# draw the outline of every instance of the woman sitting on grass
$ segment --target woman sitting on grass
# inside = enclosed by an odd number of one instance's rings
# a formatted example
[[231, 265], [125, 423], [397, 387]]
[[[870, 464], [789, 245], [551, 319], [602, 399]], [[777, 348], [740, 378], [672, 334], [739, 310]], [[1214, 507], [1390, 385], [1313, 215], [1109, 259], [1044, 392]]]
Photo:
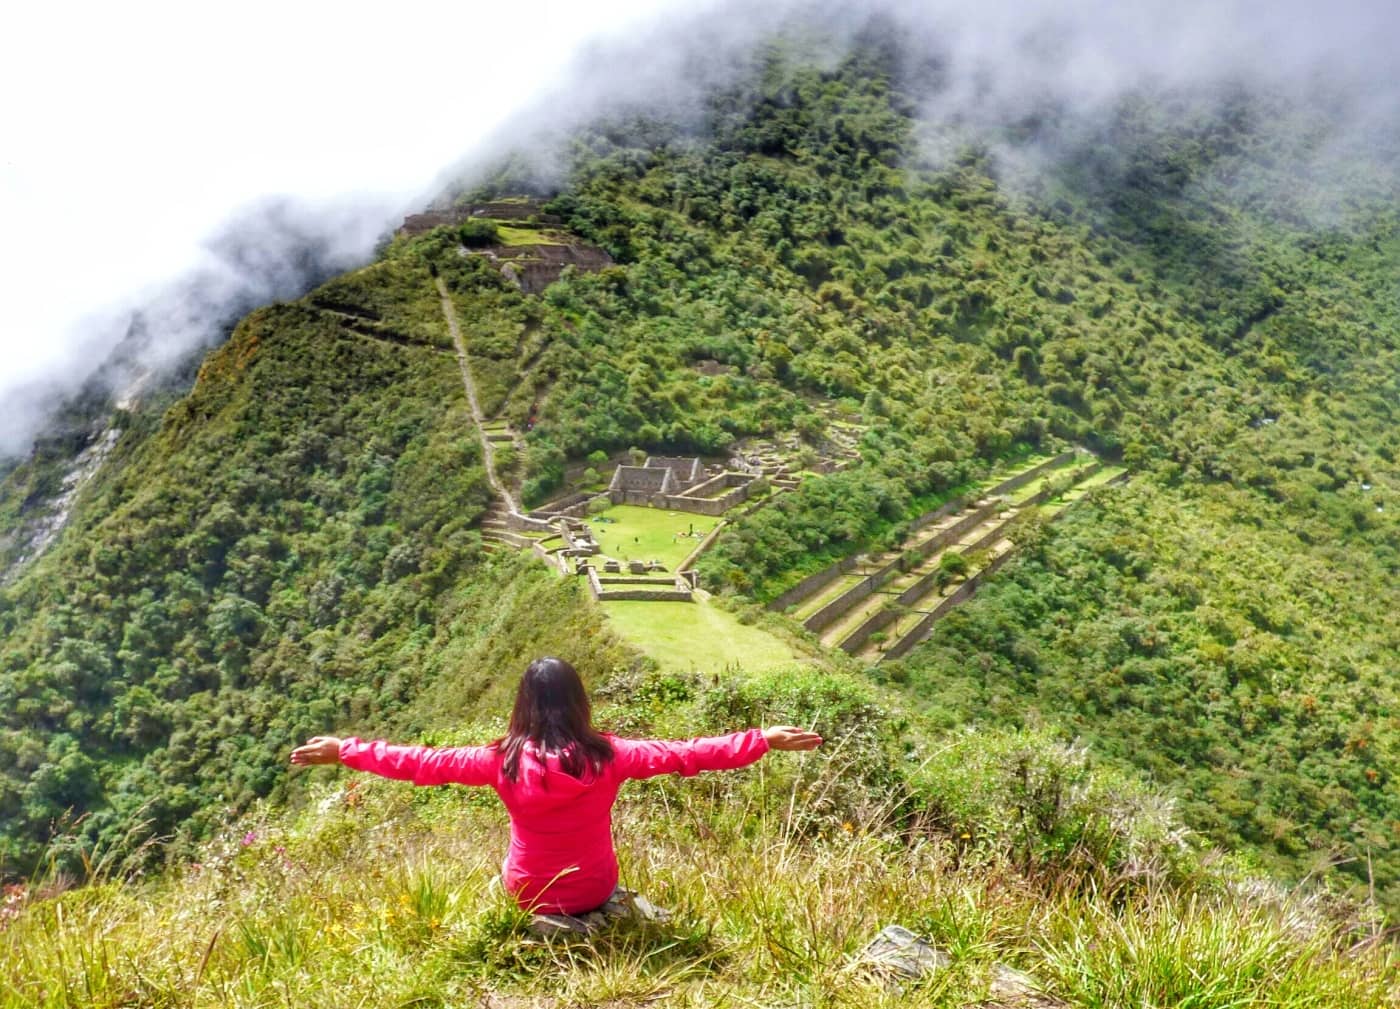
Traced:
[[673, 773], [691, 776], [701, 771], [733, 769], [752, 764], [770, 750], [813, 750], [823, 742], [816, 733], [787, 725], [685, 741], [632, 740], [598, 732], [591, 723], [591, 704], [579, 675], [569, 663], [557, 658], [541, 658], [531, 663], [520, 681], [507, 735], [486, 746], [438, 748], [362, 741], [356, 738], [316, 737], [291, 753], [292, 764], [339, 764], [420, 785], [458, 784], [494, 787], [509, 812], [511, 827], [510, 849], [503, 868], [503, 884], [523, 909], [541, 914], [582, 914], [603, 906], [618, 885], [618, 869], [611, 831], [611, 810], [623, 781]]

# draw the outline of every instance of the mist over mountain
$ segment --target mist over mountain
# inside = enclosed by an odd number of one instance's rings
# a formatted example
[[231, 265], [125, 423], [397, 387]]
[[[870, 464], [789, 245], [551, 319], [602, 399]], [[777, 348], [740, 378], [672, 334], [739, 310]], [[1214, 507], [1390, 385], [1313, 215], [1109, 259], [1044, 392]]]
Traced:
[[[1272, 192], [1320, 226], [1340, 222], [1342, 196], [1360, 163], [1386, 170], [1372, 185], [1394, 188], [1400, 96], [1400, 67], [1387, 41], [1400, 29], [1396, 13], [1365, 3], [1332, 4], [1325, 13], [1304, 2], [1165, 5], [1129, 8], [1108, 2], [885, 4], [790, 2], [761, 6], [725, 2], [651, 18], [585, 42], [537, 83], [545, 92], [493, 132], [470, 143], [469, 160], [440, 174], [452, 192], [495, 169], [506, 152], [530, 169], [541, 188], [557, 184], [567, 162], [567, 137], [583, 123], [601, 117], [660, 114], [688, 130], [704, 132], [703, 95], [734, 80], [752, 64], [757, 41], [790, 30], [835, 60], [855, 41], [882, 30], [901, 39], [907, 92], [923, 125], [919, 153], [936, 165], [970, 142], [986, 148], [1003, 185], [1042, 192], [1046, 178], [1090, 155], [1096, 173], [1123, 171], [1130, 152], [1114, 149], [1113, 122], [1129, 97], [1149, 101], [1171, 121], [1173, 102], [1216, 107], [1241, 94], [1278, 97], [1293, 110], [1276, 124], [1285, 132], [1307, 123], [1307, 135], [1274, 138], [1292, 143], [1291, 155], [1268, 182]], [[220, 338], [227, 324], [254, 305], [300, 293], [316, 278], [367, 258], [375, 241], [426, 196], [413, 192], [391, 197], [368, 194], [314, 202], [281, 196], [249, 204], [203, 240], [198, 264], [124, 307], [98, 306], [64, 333], [45, 336], [46, 351], [29, 366], [30, 349], [0, 382], [0, 457], [22, 455], [67, 395], [86, 384], [138, 315], [146, 337], [137, 368], [150, 371]], [[128, 378], [119, 366], [96, 380], [119, 391]], [[21, 330], [13, 338], [34, 345], [35, 333]], [[420, 132], [427, 128], [415, 120], [397, 128]], [[411, 80], [390, 77], [390, 87], [409, 86]]]
[[[0, 457], [25, 453], [67, 396], [87, 386], [127, 332], [134, 313], [144, 316], [151, 340], [144, 367], [181, 357], [216, 340], [250, 304], [300, 293], [298, 259], [340, 264], [363, 261], [406, 211], [426, 201], [443, 164], [481, 145], [484, 137], [560, 74], [582, 39], [621, 31], [658, 8], [638, 0], [593, 0], [585, 4], [544, 0], [529, 35], [534, 69], [507, 88], [476, 94], [454, 57], [472, 47], [472, 74], [503, 79], [514, 73], [510, 53], [471, 40], [512, 32], [515, 18], [505, 10], [455, 8], [427, 0], [408, 0], [387, 20], [376, 10], [313, 2], [295, 7], [255, 0], [233, 13], [216, 9], [186, 10], [162, 0], [138, 0], [121, 12], [84, 8], [75, 34], [68, 9], [37, 6], [6, 12], [7, 36], [22, 40], [0, 68], [0, 87], [19, 98], [0, 109], [7, 154], [0, 161], [0, 219], [23, 240], [6, 246], [0, 268], [7, 279], [7, 321], [0, 333]], [[250, 253], [264, 260], [245, 277], [236, 272]], [[289, 228], [301, 231], [308, 249], [298, 252]], [[220, 249], [235, 234], [241, 253]], [[121, 372], [96, 384], [122, 385]], [[281, 258], [291, 269], [265, 271]]]
[[[209, 244], [203, 270], [119, 323], [114, 393], [208, 339], [190, 387], [102, 419], [103, 458], [74, 477], [91, 435], [30, 452], [0, 483], [0, 874], [15, 883], [41, 870], [114, 879], [169, 866], [172, 901], [249, 878], [238, 919], [309, 936], [298, 977], [214, 936], [207, 968], [229, 992], [292, 986], [310, 1004], [368, 943], [440, 957], [412, 979], [451, 1005], [466, 961], [488, 987], [542, 993], [548, 969], [514, 957], [511, 924], [467, 893], [415, 877], [365, 918], [341, 892], [448, 822], [476, 842], [503, 827], [451, 793], [322, 792], [285, 769], [288, 748], [315, 733], [472, 743], [498, 736], [519, 668], [538, 654], [568, 654], [594, 689], [600, 723], [629, 734], [688, 735], [766, 721], [814, 724], [839, 744], [830, 757], [708, 791], [685, 820], [667, 784], [621, 807], [635, 838], [632, 869], [706, 923], [722, 912], [767, 937], [808, 935], [730, 877], [740, 851], [781, 853], [780, 885], [844, 898], [821, 912], [841, 935], [754, 945], [763, 967], [682, 936], [673, 998], [822, 1001], [870, 916], [909, 921], [956, 944], [971, 907], [987, 948], [1046, 975], [1067, 1004], [1180, 1003], [1214, 988], [1281, 1005], [1387, 1005], [1397, 985], [1385, 922], [1400, 906], [1400, 696], [1391, 661], [1400, 650], [1400, 226], [1391, 12], [1356, 4], [1197, 5], [991, 3], [714, 5], [583, 47], [565, 77], [433, 184], [435, 213], [376, 245], [392, 206], [261, 204]], [[659, 476], [647, 457], [704, 475], [700, 502], [666, 494], [628, 503], [622, 485]], [[1270, 968], [1236, 977], [1248, 954], [1201, 937], [1265, 937]], [[24, 925], [57, 978], [75, 970], [61, 945]], [[25, 530], [61, 501], [45, 550], [28, 550]], [[854, 850], [902, 870], [832, 875]], [[572, 971], [595, 977], [611, 964], [607, 945]], [[346, 930], [328, 930], [318, 908], [344, 907]], [[293, 889], [286, 914], [261, 905]]]

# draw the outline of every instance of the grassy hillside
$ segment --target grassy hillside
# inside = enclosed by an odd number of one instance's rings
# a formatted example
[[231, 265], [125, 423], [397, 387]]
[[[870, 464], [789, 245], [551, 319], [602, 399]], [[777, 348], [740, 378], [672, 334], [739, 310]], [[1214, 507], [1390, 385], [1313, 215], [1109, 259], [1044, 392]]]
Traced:
[[[812, 756], [775, 755], [745, 772], [633, 784], [615, 815], [623, 879], [675, 914], [667, 924], [621, 924], [591, 940], [539, 939], [526, 932], [527, 921], [492, 884], [506, 840], [504, 817], [494, 798], [326, 771], [299, 813], [258, 811], [197, 850], [192, 860], [150, 883], [103, 881], [63, 894], [37, 887], [0, 920], [0, 1005], [362, 1005], [617, 1006], [722, 1004], [1000, 1006], [1236, 1005], [1374, 1007], [1390, 1004], [1400, 984], [1400, 965], [1370, 924], [1319, 896], [1286, 895], [1222, 862], [1209, 867], [1192, 854], [1170, 810], [1132, 783], [1036, 732], [974, 735], [906, 754], [907, 715], [882, 707], [871, 688], [834, 674], [769, 679], [733, 675], [717, 687], [695, 677], [664, 673], [621, 676], [599, 692], [601, 723], [664, 735], [719, 729], [765, 716], [828, 725], [828, 747]], [[892, 921], [923, 934], [950, 957], [947, 967], [899, 987], [858, 958], [863, 945]], [[1005, 968], [1021, 972], [1041, 995], [1008, 993]], [[484, 723], [504, 715], [500, 701], [478, 709]], [[452, 735], [473, 739], [493, 730], [473, 723]]]
[[[293, 302], [257, 310], [205, 361], [193, 390], [159, 417], [138, 416], [80, 498], [59, 542], [0, 592], [0, 872], [131, 869], [160, 855], [149, 842], [178, 835], [180, 853], [262, 799], [299, 799], [281, 763], [294, 740], [325, 729], [481, 739], [526, 658], [565, 651], [601, 689], [642, 691], [613, 714], [627, 732], [734, 726], [773, 714], [853, 731], [856, 765], [833, 758], [801, 797], [754, 782], [724, 791], [694, 828], [702, 856], [658, 855], [656, 885], [703, 933], [721, 918], [734, 933], [677, 939], [686, 957], [628, 945], [627, 986], [657, 970], [682, 1001], [855, 998], [830, 974], [872, 921], [762, 902], [809, 893], [830, 872], [865, 881], [880, 858], [908, 871], [908, 883], [867, 882], [873, 909], [904, 904], [970, 956], [964, 995], [993, 956], [1032, 965], [1082, 1005], [1180, 1001], [1198, 949], [1261, 1004], [1282, 984], [1320, 985], [1322, 1004], [1380, 1004], [1395, 979], [1385, 951], [1344, 956], [1356, 934], [1326, 923], [1300, 936], [1210, 872], [1169, 859], [1129, 886], [1136, 816], [1118, 824], [1110, 800], [1138, 773], [1178, 802], [1188, 825], [1295, 881], [1336, 862], [1352, 897], [1400, 903], [1393, 616], [1400, 608], [1396, 403], [1400, 403], [1400, 229], [1388, 168], [1363, 166], [1348, 211], [1321, 222], [1285, 200], [1278, 162], [1297, 155], [1261, 115], [1194, 101], [1127, 103], [1107, 133], [1033, 186], [1006, 185], [992, 148], [970, 145], [951, 161], [926, 161], [915, 119], [919, 86], [892, 42], [873, 43], [832, 64], [763, 49], [739, 84], [710, 96], [702, 133], [657, 118], [598, 123], [575, 137], [567, 180], [539, 196], [570, 238], [598, 244], [617, 262], [524, 295], [452, 226], [392, 241], [379, 261]], [[910, 519], [1027, 453], [1084, 444], [1130, 470], [1128, 486], [1103, 489], [1053, 527], [1024, 529], [1022, 554], [908, 659], [864, 669], [833, 654], [787, 683], [741, 677], [758, 642], [729, 610], [711, 611], [738, 650], [702, 649], [703, 665], [650, 609], [601, 610], [538, 565], [483, 553], [477, 525], [491, 495], [437, 290], [441, 280], [462, 323], [483, 411], [529, 432], [513, 465], [530, 504], [566, 489], [569, 467], [631, 448], [722, 457], [746, 437], [796, 431], [807, 463], [835, 453], [836, 436], [859, 432], [859, 459], [737, 518], [700, 562], [705, 588], [761, 604], [834, 558], [902, 544]], [[258, 880], [238, 909], [244, 952], [153, 949], [205, 883], [183, 870], [141, 894], [117, 886], [43, 906], [14, 936], [87, 899], [103, 914], [130, 900], [122, 957], [165, 963], [166, 985], [207, 975], [251, 1005], [285, 989], [319, 1002], [359, 951], [428, 953], [426, 989], [395, 987], [385, 998], [450, 1003], [475, 992], [453, 972], [467, 959], [537, 992], [547, 961], [520, 963], [503, 911], [469, 904], [486, 862], [466, 881], [440, 882], [450, 832], [497, 838], [475, 805], [435, 807], [426, 824], [384, 799], [390, 836], [409, 846], [426, 830], [424, 874], [395, 890], [356, 859], [346, 819], [266, 815], [330, 907], [359, 885], [370, 895], [348, 934], [330, 939], [314, 903], [258, 904], [287, 880], [266, 852], [230, 851], [214, 880]], [[737, 892], [702, 903], [706, 865], [771, 857], [792, 873], [772, 896]], [[1112, 765], [1081, 790], [1036, 792], [1030, 770], [1081, 737]], [[62, 954], [82, 931], [54, 938], [10, 985], [38, 1004], [61, 1004]], [[368, 922], [402, 893], [426, 909], [458, 907], [450, 939]], [[951, 776], [983, 764], [1022, 782], [1008, 813], [976, 805], [1012, 787], [973, 777], [940, 800], [922, 756]], [[6, 474], [0, 516], [13, 523], [48, 470], [33, 463]], [[566, 953], [580, 998], [598, 998], [612, 961]], [[1154, 989], [1127, 988], [1130, 963], [1171, 975]], [[535, 181], [506, 174], [474, 198], [530, 191]], [[84, 974], [116, 1003], [131, 973]], [[765, 636], [763, 666], [809, 652]], [[905, 712], [886, 726], [860, 707], [868, 697]], [[1092, 802], [1059, 828], [1069, 794]], [[814, 821], [778, 812], [816, 802]], [[1259, 964], [1243, 981], [1222, 965]], [[745, 828], [733, 807], [765, 814]]]

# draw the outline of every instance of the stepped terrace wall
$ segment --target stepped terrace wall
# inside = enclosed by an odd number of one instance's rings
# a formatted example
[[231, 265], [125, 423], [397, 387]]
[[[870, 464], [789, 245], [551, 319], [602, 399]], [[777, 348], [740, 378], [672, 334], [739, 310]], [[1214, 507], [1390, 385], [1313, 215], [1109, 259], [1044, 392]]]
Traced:
[[1008, 551], [992, 560], [988, 565], [971, 576], [951, 594], [945, 597], [902, 638], [886, 651], [882, 659], [899, 658], [903, 657], [927, 636], [935, 622], [953, 608], [973, 595], [982, 581], [1010, 559], [1012, 552]]
[[768, 609], [781, 612], [810, 595], [814, 594], [838, 578], [854, 569], [858, 562], [858, 555], [852, 555], [807, 577], [777, 597], [768, 604]]
[[[814, 632], [822, 630], [838, 619], [854, 605], [872, 594], [897, 571], [907, 570], [907, 562], [904, 554], [900, 554], [877, 570], [809, 616], [803, 623], [806, 628]], [[992, 501], [974, 510], [966, 516], [920, 545], [917, 549], [922, 556], [926, 556], [987, 519], [999, 507], [1000, 501]]]
[[[1063, 493], [1062, 489], [1051, 486], [1046, 486], [1016, 506], [1022, 508], [1042, 504], [1048, 501], [1058, 493]], [[1103, 462], [1096, 462], [1076, 473], [1075, 484], [1081, 483], [1103, 469]]]
[[625, 576], [600, 576], [596, 568], [590, 566], [587, 571], [590, 587], [595, 597], [602, 600], [667, 601], [693, 601], [693, 595], [688, 585], [678, 578], [669, 588], [653, 579], [632, 578]]
[[992, 492], [998, 494], [1008, 494], [1034, 480], [1048, 470], [1068, 463], [1074, 460], [1077, 453], [1071, 450], [1061, 453], [998, 485]]
[[[768, 609], [780, 612], [813, 594], [832, 581], [853, 570], [857, 563], [855, 555], [836, 562], [831, 566], [804, 579], [767, 604]], [[1047, 470], [1074, 460], [1076, 452], [1066, 451], [1043, 461], [1025, 472], [1005, 480], [988, 491], [989, 496], [1008, 494], [1036, 478]], [[924, 513], [911, 521], [910, 532], [917, 531], [968, 506], [972, 499], [966, 495], [961, 495], [930, 511]], [[928, 553], [938, 547], [929, 547]]]
[[[896, 620], [896, 613], [886, 608], [876, 612], [844, 638], [838, 645], [848, 653], [853, 655], [865, 646], [871, 636]], [[936, 568], [919, 578], [909, 586], [893, 597], [892, 602], [902, 606], [911, 606], [926, 595], [936, 584], [942, 572]], [[1010, 522], [998, 524], [964, 548], [963, 553], [970, 553], [984, 548], [1005, 537]]]

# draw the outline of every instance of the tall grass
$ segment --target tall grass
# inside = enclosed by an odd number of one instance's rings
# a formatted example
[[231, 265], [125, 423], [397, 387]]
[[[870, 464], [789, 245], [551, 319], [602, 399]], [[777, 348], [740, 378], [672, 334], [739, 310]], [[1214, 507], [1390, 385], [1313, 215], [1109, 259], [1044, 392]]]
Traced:
[[[1106, 891], [1023, 871], [1010, 857], [969, 860], [952, 839], [874, 830], [841, 820], [820, 831], [797, 812], [818, 782], [774, 768], [750, 773], [742, 790], [727, 776], [691, 781], [683, 809], [668, 784], [635, 788], [615, 817], [625, 882], [675, 912], [668, 924], [623, 923], [589, 940], [542, 940], [527, 933], [525, 917], [491, 884], [505, 846], [504, 816], [451, 790], [411, 791], [407, 786], [374, 780], [290, 818], [240, 824], [191, 863], [154, 882], [100, 883], [32, 900], [0, 935], [0, 1007], [269, 1007], [663, 1005], [690, 1006], [961, 1006], [989, 999], [997, 963], [1029, 972], [1052, 994], [1076, 1006], [1375, 1007], [1397, 1004], [1400, 972], [1392, 946], [1363, 941], [1317, 914], [1258, 901], [1223, 886]], [[909, 926], [952, 955], [950, 967], [899, 988], [856, 962], [861, 947], [890, 922]]]

